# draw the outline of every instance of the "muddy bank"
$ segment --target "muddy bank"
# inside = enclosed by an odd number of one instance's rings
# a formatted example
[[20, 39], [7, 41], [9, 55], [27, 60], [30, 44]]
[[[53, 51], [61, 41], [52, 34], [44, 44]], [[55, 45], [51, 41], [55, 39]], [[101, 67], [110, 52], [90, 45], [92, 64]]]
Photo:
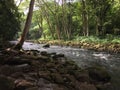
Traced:
[[112, 90], [112, 86], [110, 82], [111, 78], [110, 76], [104, 68], [96, 66], [97, 67], [91, 67], [84, 69], [79, 68], [76, 64], [76, 63], [67, 59], [64, 54], [48, 53], [44, 51], [41, 52], [36, 50], [16, 51], [15, 50], [9, 51], [4, 50], [0, 52], [0, 90]]

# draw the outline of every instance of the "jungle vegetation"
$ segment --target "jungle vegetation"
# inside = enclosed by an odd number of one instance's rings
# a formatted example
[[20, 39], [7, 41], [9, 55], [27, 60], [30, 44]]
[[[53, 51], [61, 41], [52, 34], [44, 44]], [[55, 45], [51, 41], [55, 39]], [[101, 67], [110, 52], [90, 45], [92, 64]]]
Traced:
[[[31, 25], [27, 25], [31, 27], [29, 29], [28, 27], [28, 32], [27, 32], [25, 37], [29, 40], [79, 40], [77, 41], [81, 40], [102, 41], [110, 41], [120, 43], [120, 38], [119, 40], [120, 34], [120, 0], [35, 0], [34, 8], [32, 18]], [[27, 14], [30, 7], [29, 6], [30, 1], [34, 1], [32, 0], [1, 0], [0, 3], [0, 39], [3, 40], [11, 40], [19, 38], [23, 32], [25, 28], [25, 24], [27, 20]], [[103, 40], [100, 39], [105, 39]]]

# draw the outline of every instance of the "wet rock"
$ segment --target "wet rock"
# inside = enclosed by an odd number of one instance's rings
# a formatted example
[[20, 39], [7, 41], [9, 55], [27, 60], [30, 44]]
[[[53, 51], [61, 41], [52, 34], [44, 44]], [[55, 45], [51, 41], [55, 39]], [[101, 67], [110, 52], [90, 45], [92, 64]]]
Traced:
[[67, 86], [62, 85], [54, 85], [53, 90], [71, 90], [66, 87]]
[[38, 56], [30, 55], [23, 54], [25, 55], [21, 55], [21, 59], [25, 61], [32, 62], [30, 61], [34, 60], [38, 59]]
[[39, 71], [39, 77], [42, 78], [46, 79], [47, 80], [51, 80], [50, 71]]
[[60, 69], [56, 69], [58, 70], [60, 74], [67, 74], [68, 73], [67, 69], [63, 68], [58, 68]]
[[102, 67], [96, 67], [98, 66], [95, 67], [91, 67], [87, 69], [89, 73], [89, 75], [91, 79], [99, 82], [100, 81], [105, 83], [110, 81], [111, 77], [110, 76], [106, 70], [106, 69]]
[[32, 82], [34, 85], [36, 81], [36, 80], [37, 79], [27, 74], [23, 74], [25, 80]]
[[50, 48], [50, 44], [46, 44], [42, 47], [45, 48]]
[[38, 72], [29, 72], [28, 75], [35, 79], [38, 78]]
[[83, 83], [78, 86], [78, 90], [97, 90], [97, 89], [94, 85], [85, 83]]
[[12, 72], [11, 77], [16, 78], [20, 77], [18, 78], [24, 78], [24, 73], [19, 71], [13, 73]]
[[54, 68], [56, 65], [54, 63], [50, 62], [49, 61], [46, 65], [47, 68]]
[[49, 54], [52, 56], [53, 55], [56, 55], [56, 52], [54, 52]]
[[65, 55], [61, 53], [56, 55], [59, 57], [64, 57]]
[[51, 76], [54, 81], [54, 82], [58, 83], [62, 83], [60, 84], [64, 83], [64, 81], [62, 77], [59, 73], [51, 73]]
[[85, 71], [78, 71], [78, 70], [74, 72], [74, 74], [75, 78], [81, 82], [90, 82], [89, 74]]
[[14, 88], [14, 81], [13, 80], [6, 77], [2, 75], [0, 75], [0, 90], [13, 90]]
[[48, 56], [48, 53], [45, 51], [41, 51], [40, 54], [44, 56]]
[[77, 80], [76, 79], [73, 75], [65, 74], [61, 76], [63, 76], [63, 81], [64, 79], [65, 84], [72, 86], [70, 87], [75, 87], [76, 85]]
[[33, 83], [23, 79], [19, 79], [15, 80], [14, 84], [15, 82], [15, 90], [25, 90], [26, 88], [33, 87], [35, 85]]
[[39, 51], [37, 50], [30, 50], [26, 51], [26, 54], [31, 55], [37, 56], [39, 53]]
[[66, 56], [63, 54], [57, 54], [50, 56], [54, 59], [56, 59], [61, 58]]
[[11, 65], [15, 65], [28, 64], [30, 65], [31, 63], [32, 62], [28, 59], [20, 58], [22, 59], [20, 59], [13, 58], [9, 60], [5, 60], [4, 64]]
[[[96, 85], [96, 88], [99, 90], [114, 90], [114, 88], [112, 84], [110, 83], [106, 83], [104, 84], [100, 84]], [[116, 88], [116, 90], [117, 90], [117, 89]]]
[[37, 87], [33, 87], [25, 89], [26, 90], [39, 90], [39, 88]]
[[[42, 78], [40, 78], [38, 82], [38, 85], [36, 85], [40, 87], [39, 88], [38, 90], [53, 90], [54, 87], [57, 87], [57, 84], [54, 84]], [[56, 90], [58, 90], [57, 88]]]
[[5, 66], [1, 66], [0, 69], [0, 74], [2, 74], [8, 76], [12, 74], [13, 72], [14, 74], [14, 68], [8, 65], [3, 65]]
[[58, 73], [57, 69], [53, 68], [51, 68], [48, 70], [52, 73]]
[[23, 64], [19, 65], [15, 65], [13, 66], [14, 72], [29, 72], [31, 70], [31, 66], [27, 64]]
[[38, 61], [43, 63], [44, 62], [49, 62], [51, 59], [47, 56], [38, 56], [36, 60], [38, 60]]

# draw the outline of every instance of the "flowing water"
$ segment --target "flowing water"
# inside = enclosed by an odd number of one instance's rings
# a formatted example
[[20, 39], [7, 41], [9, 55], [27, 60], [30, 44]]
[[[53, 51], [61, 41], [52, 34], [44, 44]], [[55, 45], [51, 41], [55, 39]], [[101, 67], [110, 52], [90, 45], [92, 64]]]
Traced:
[[77, 48], [66, 47], [56, 46], [50, 46], [50, 48], [42, 48], [43, 44], [36, 44], [25, 42], [23, 46], [23, 47], [25, 50], [29, 50], [34, 49], [32, 50], [46, 51], [50, 53], [52, 52], [61, 53], [65, 54], [67, 58], [73, 60], [82, 68], [83, 68], [95, 65], [99, 65], [106, 68], [110, 74], [112, 78], [112, 83], [114, 87], [113, 90], [120, 90], [120, 54], [111, 53], [103, 52], [98, 52], [90, 50], [83, 49]]

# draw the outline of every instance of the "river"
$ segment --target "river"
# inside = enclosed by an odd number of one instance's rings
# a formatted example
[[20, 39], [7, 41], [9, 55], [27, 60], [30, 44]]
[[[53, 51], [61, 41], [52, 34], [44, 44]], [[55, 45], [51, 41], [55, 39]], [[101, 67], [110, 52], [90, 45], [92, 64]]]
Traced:
[[120, 90], [120, 54], [113, 53], [101, 52], [100, 52], [89, 50], [77, 48], [66, 47], [56, 46], [50, 46], [50, 48], [43, 48], [41, 47], [45, 44], [35, 44], [27, 42], [25, 42], [23, 46], [23, 49], [27, 50], [31, 50], [46, 51], [49, 53], [53, 52], [60, 53], [66, 54], [65, 55], [68, 59], [73, 60], [77, 63], [76, 64], [82, 68], [83, 68], [91, 66], [98, 65], [106, 68], [108, 71], [112, 78], [111, 83], [112, 81], [113, 89], [111, 90]]

